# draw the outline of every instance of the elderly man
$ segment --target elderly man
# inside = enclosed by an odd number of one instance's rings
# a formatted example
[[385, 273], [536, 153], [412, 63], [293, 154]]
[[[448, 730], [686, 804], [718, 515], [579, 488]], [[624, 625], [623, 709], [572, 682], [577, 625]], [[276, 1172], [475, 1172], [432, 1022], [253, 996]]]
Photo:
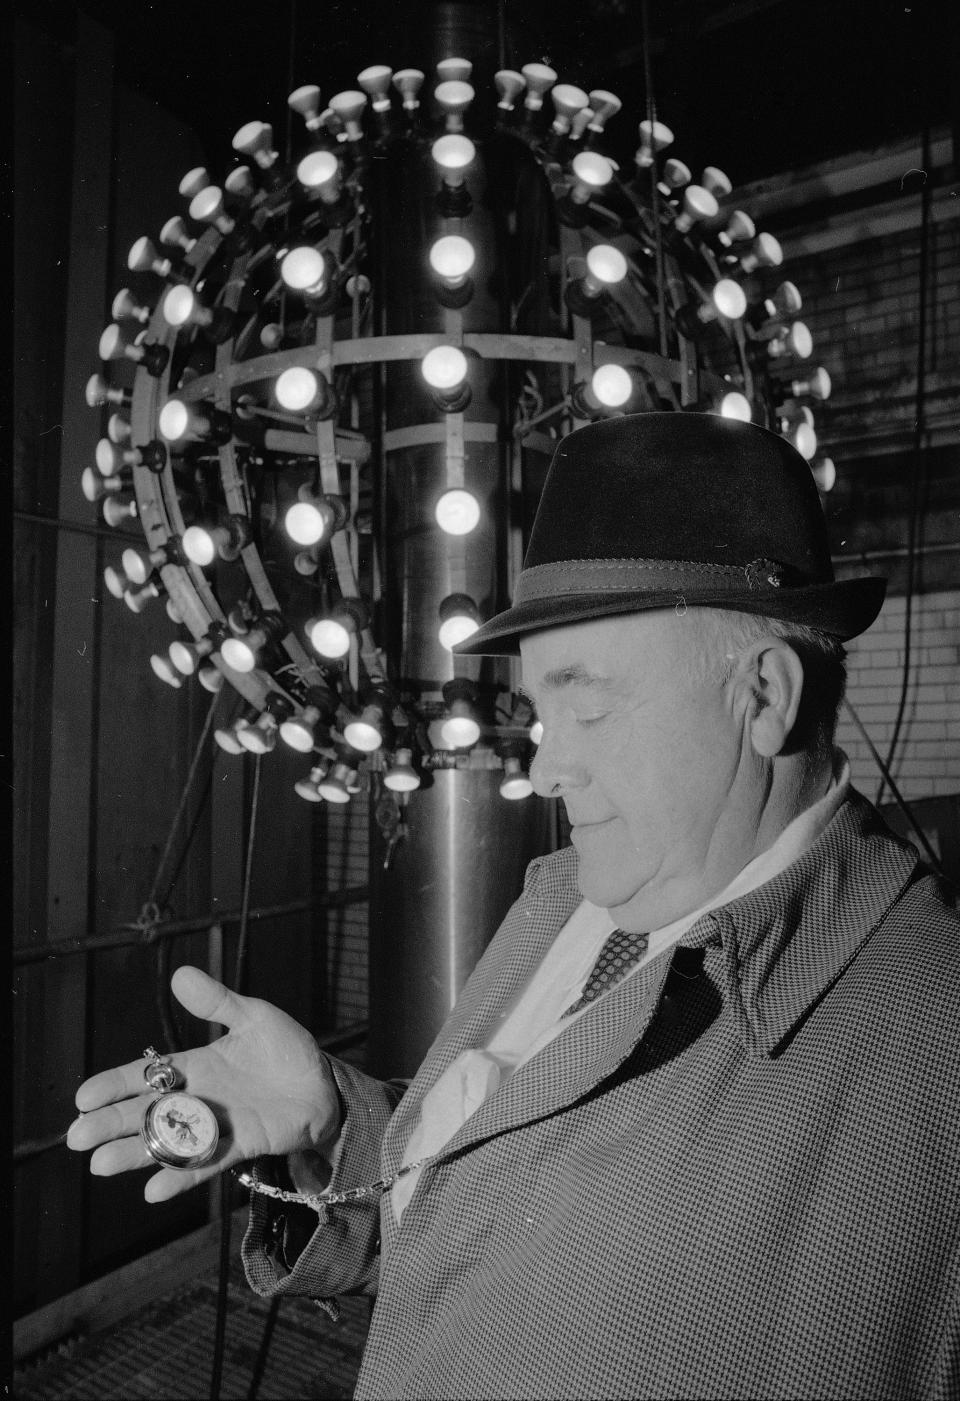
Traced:
[[[223, 1138], [212, 1163], [195, 1169], [165, 1167], [147, 1181], [147, 1199], [165, 1199], [233, 1164], [256, 1160], [245, 1264], [254, 1289], [327, 1298], [359, 1290], [377, 1295], [357, 1396], [388, 1398], [952, 1398], [960, 1388], [959, 920], [947, 892], [854, 790], [831, 737], [844, 679], [843, 644], [877, 617], [884, 587], [873, 579], [834, 581], [817, 494], [805, 461], [768, 431], [706, 415], [648, 414], [591, 425], [561, 442], [548, 476], [514, 603], [460, 650], [522, 653], [524, 682], [545, 728], [531, 773], [538, 792], [565, 800], [573, 845], [531, 865], [524, 888], [406, 1094], [322, 1056], [307, 1033], [270, 1005], [234, 995], [193, 968], [176, 971], [173, 988], [187, 1009], [230, 1028], [219, 1042], [172, 1058], [188, 1092], [216, 1106]], [[95, 1149], [92, 1171], [107, 1174], [169, 1160], [137, 1136], [146, 1104], [141, 1060], [81, 1085], [70, 1146]]]

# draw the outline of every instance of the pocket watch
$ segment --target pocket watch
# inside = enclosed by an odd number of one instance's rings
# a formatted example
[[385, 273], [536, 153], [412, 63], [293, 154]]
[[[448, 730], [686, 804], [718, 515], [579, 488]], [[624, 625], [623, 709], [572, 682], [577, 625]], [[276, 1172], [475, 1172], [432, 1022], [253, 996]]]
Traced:
[[143, 1072], [148, 1084], [160, 1093], [146, 1106], [139, 1133], [149, 1155], [162, 1166], [177, 1169], [195, 1169], [209, 1162], [215, 1154], [219, 1139], [219, 1127], [212, 1109], [200, 1098], [176, 1087], [177, 1074], [173, 1066], [149, 1047], [143, 1054], [151, 1060]]

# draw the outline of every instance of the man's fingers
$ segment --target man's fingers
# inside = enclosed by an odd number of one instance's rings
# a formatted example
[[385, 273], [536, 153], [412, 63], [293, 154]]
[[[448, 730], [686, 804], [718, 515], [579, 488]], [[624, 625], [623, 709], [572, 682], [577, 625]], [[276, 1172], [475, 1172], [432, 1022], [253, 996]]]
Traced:
[[70, 1125], [67, 1132], [67, 1147], [77, 1151], [88, 1150], [104, 1143], [138, 1134], [144, 1110], [148, 1100], [141, 1096], [135, 1099], [128, 1098], [84, 1114]]
[[249, 1018], [246, 1008], [247, 999], [237, 994], [198, 968], [185, 964], [175, 971], [171, 979], [171, 988], [180, 1003], [191, 1013], [201, 1019], [221, 1024], [230, 1028], [236, 1028]]
[[81, 1084], [75, 1095], [76, 1107], [83, 1113], [92, 1111], [134, 1095], [142, 1095], [149, 1090], [144, 1078], [146, 1060], [142, 1059], [105, 1071], [93, 1076]]

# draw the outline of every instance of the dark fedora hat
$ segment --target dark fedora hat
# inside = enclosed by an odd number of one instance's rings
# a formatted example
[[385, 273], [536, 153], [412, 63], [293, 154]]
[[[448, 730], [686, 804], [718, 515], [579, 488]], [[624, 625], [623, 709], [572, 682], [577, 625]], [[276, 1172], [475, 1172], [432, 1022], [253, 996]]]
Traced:
[[835, 581], [824, 516], [808, 462], [783, 438], [761, 427], [706, 413], [652, 412], [599, 421], [570, 434], [559, 443], [550, 466], [511, 608], [491, 618], [455, 650], [459, 654], [514, 654], [522, 634], [609, 615], [664, 608], [719, 607], [809, 625], [845, 641], [868, 628], [881, 610], [886, 581], [871, 576]]

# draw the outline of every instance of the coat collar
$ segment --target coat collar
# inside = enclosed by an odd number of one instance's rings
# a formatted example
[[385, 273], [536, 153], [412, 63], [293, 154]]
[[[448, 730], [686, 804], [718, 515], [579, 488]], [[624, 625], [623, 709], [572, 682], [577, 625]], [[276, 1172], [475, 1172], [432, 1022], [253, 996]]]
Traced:
[[893, 836], [874, 808], [854, 790], [821, 835], [797, 860], [765, 884], [703, 917], [681, 942], [688, 946], [723, 947], [723, 995], [745, 1050], [752, 1056], [774, 1056], [788, 1035], [815, 1006], [882, 923], [889, 910], [915, 874], [919, 863], [915, 848]]
[[[919, 864], [913, 848], [893, 837], [870, 804], [853, 791], [821, 836], [799, 859], [764, 885], [701, 917], [681, 941], [684, 946], [722, 949], [722, 995], [742, 1045], [750, 1057], [773, 1057], [790, 1032], [823, 996], [877, 928]], [[576, 851], [568, 847], [530, 865], [523, 895], [490, 946], [394, 1117], [383, 1148], [386, 1171], [397, 1170], [408, 1130], [428, 1089], [463, 1050], [481, 1045], [507, 1000], [528, 978], [582, 898], [576, 886]], [[655, 1013], [670, 962], [669, 950], [609, 993], [516, 1074], [464, 1124], [442, 1151], [445, 1157], [486, 1136], [550, 1114], [581, 1097], [614, 1072], [641, 1039]]]

